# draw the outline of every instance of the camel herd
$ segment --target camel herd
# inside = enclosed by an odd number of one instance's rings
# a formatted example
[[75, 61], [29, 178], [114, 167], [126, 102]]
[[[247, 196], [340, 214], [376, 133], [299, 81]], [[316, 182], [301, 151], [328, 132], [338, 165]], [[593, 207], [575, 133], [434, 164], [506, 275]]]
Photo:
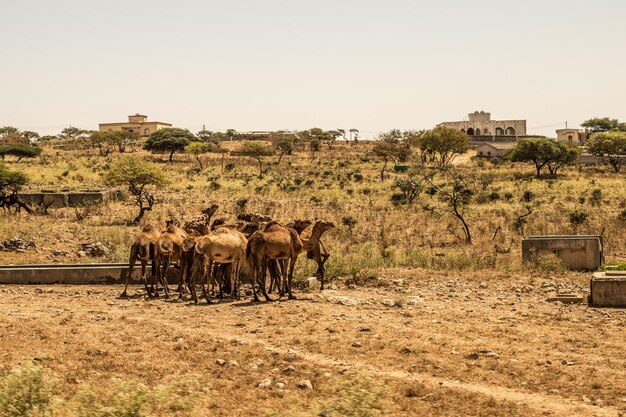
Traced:
[[[259, 301], [258, 292], [262, 293], [267, 301], [271, 300], [268, 294], [276, 289], [281, 297], [287, 294], [289, 299], [295, 298], [292, 292], [292, 282], [295, 265], [300, 253], [307, 252], [307, 258], [315, 260], [318, 266], [316, 274], [321, 278], [320, 290], [324, 289], [325, 264], [329, 256], [320, 239], [323, 233], [334, 227], [333, 223], [324, 221], [297, 220], [287, 225], [282, 225], [268, 216], [248, 213], [238, 215], [236, 223], [228, 224], [222, 219], [216, 219], [211, 223], [212, 216], [218, 209], [216, 204], [203, 210], [201, 215], [184, 223], [182, 227], [177, 220], [167, 220], [165, 228], [161, 230], [150, 224], [144, 226], [131, 245], [130, 250], [129, 268], [122, 296], [126, 296], [130, 277], [138, 259], [141, 264], [141, 280], [149, 297], [159, 297], [159, 283], [167, 299], [170, 293], [167, 277], [168, 268], [175, 263], [178, 267], [178, 292], [181, 299], [186, 287], [194, 302], [198, 303], [197, 284], [201, 283], [202, 295], [211, 303], [209, 294], [223, 296], [224, 291], [229, 291], [232, 298], [239, 298], [240, 274], [248, 275], [251, 281], [254, 301]], [[151, 261], [151, 282], [149, 287], [146, 270]], [[266, 277], [270, 277], [268, 289]]]

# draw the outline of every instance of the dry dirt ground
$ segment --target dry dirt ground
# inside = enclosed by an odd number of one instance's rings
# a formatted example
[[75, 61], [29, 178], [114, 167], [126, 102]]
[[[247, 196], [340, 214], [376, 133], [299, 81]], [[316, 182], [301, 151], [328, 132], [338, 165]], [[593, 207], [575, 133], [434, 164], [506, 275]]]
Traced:
[[[583, 289], [589, 274], [568, 274], [549, 278], [497, 275], [485, 280], [484, 274], [435, 272], [420, 270], [394, 270], [334, 283], [333, 290], [297, 293], [298, 300], [251, 303], [249, 298], [205, 304], [145, 299], [141, 287], [132, 287], [130, 299], [119, 299], [120, 286], [0, 286], [0, 374], [21, 362], [36, 360], [59, 379], [57, 395], [68, 398], [85, 383], [106, 387], [113, 378], [136, 380], [151, 388], [168, 379], [195, 377], [203, 393], [195, 399], [201, 415], [240, 416], [270, 415], [275, 416], [404, 415], [613, 416], [626, 415], [626, 311], [547, 302], [545, 298], [559, 286]], [[297, 387], [304, 380], [310, 381], [312, 389]]]

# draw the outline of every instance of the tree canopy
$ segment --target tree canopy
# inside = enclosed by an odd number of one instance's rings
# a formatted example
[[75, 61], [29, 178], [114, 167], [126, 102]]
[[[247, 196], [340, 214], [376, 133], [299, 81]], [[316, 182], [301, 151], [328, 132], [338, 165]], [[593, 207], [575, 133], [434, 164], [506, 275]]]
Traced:
[[128, 190], [135, 200], [135, 204], [140, 207], [140, 212], [133, 222], [138, 223], [141, 219], [146, 211], [150, 211], [155, 202], [155, 198], [152, 189], [162, 187], [168, 184], [169, 180], [163, 170], [157, 165], [136, 157], [126, 156], [112, 163], [110, 170], [105, 176], [105, 181], [107, 185], [114, 186], [126, 186]]
[[591, 135], [586, 144], [588, 150], [591, 154], [602, 157], [606, 162], [612, 166], [615, 172], [620, 172], [621, 167], [626, 163], [626, 132], [614, 131], [610, 132], [601, 132]]
[[261, 177], [263, 173], [262, 165], [263, 161], [263, 157], [270, 156], [274, 154], [272, 147], [264, 143], [256, 141], [245, 141], [239, 152], [243, 155], [249, 156], [257, 160], [259, 167], [259, 177]]
[[5, 195], [9, 193], [16, 193], [24, 186], [28, 183], [29, 179], [24, 173], [17, 171], [10, 170], [4, 163], [0, 163], [0, 194]]
[[188, 129], [172, 128], [165, 128], [153, 132], [148, 138], [143, 146], [145, 150], [160, 152], [169, 152], [169, 161], [171, 162], [173, 158], [173, 154], [177, 151], [183, 151], [188, 144], [196, 138]]
[[5, 156], [14, 156], [18, 158], [18, 162], [24, 158], [33, 158], [41, 154], [42, 150], [38, 147], [29, 144], [24, 142], [6, 142], [4, 143], [0, 143], [0, 157], [4, 159]]
[[626, 123], [621, 122], [617, 119], [613, 119], [606, 117], [602, 118], [594, 118], [587, 120], [580, 125], [585, 128], [591, 134], [599, 132], [617, 131], [621, 131], [626, 132]]
[[541, 170], [547, 166], [551, 174], [556, 176], [559, 168], [564, 165], [575, 161], [579, 155], [579, 150], [576, 145], [545, 138], [523, 138], [517, 141], [516, 145], [511, 151], [509, 156], [513, 162], [533, 162], [535, 165], [537, 178], [541, 176]]
[[435, 163], [438, 167], [442, 168], [447, 166], [453, 161], [455, 157], [468, 151], [469, 149], [469, 137], [464, 133], [454, 129], [443, 126], [439, 126], [431, 130], [424, 132], [415, 132], [413, 140], [419, 148], [424, 162], [430, 161]]

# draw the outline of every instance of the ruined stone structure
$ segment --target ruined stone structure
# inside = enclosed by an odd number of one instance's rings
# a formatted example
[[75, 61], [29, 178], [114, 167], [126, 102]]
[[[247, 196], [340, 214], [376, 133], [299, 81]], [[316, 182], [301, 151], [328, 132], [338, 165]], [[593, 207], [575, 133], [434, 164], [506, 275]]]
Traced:
[[480, 111], [476, 111], [468, 115], [468, 120], [464, 121], [444, 122], [437, 126], [443, 126], [459, 130], [470, 136], [475, 136], [490, 137], [494, 138], [499, 137], [507, 137], [514, 138], [522, 136], [526, 136], [526, 120], [491, 120], [491, 113]]
[[135, 133], [143, 137], [148, 136], [152, 133], [160, 129], [172, 127], [172, 124], [162, 122], [154, 121], [149, 122], [146, 115], [135, 114], [135, 115], [128, 115], [128, 122], [106, 123], [99, 123], [99, 132], [116, 131], [121, 131], [131, 133]]

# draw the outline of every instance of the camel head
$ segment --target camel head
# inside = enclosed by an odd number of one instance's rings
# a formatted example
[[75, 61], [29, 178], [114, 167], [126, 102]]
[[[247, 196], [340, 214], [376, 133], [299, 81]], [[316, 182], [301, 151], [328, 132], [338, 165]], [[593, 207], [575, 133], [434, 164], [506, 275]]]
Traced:
[[315, 222], [314, 229], [315, 227], [319, 228], [321, 232], [324, 232], [335, 227], [334, 223], [327, 221], [323, 220], [319, 220]]
[[196, 245], [196, 241], [195, 237], [191, 236], [190, 236], [183, 241], [183, 243], [182, 247], [183, 251], [187, 252], [193, 249], [194, 249], [195, 245]]
[[223, 218], [219, 218], [214, 220], [211, 226], [211, 230], [214, 230], [219, 227], [225, 224], [226, 223], [224, 219]]
[[218, 210], [219, 206], [216, 204], [212, 204], [211, 206], [200, 211], [204, 214], [210, 217]]
[[180, 225], [180, 222], [176, 219], [174, 218], [170, 218], [172, 219], [166, 220], [166, 226], [169, 230], [169, 227], [173, 225], [177, 227], [181, 226]]
[[312, 221], [308, 219], [301, 219], [293, 221], [293, 225], [292, 228], [296, 230], [299, 234], [300, 233], [313, 223], [312, 222]]

